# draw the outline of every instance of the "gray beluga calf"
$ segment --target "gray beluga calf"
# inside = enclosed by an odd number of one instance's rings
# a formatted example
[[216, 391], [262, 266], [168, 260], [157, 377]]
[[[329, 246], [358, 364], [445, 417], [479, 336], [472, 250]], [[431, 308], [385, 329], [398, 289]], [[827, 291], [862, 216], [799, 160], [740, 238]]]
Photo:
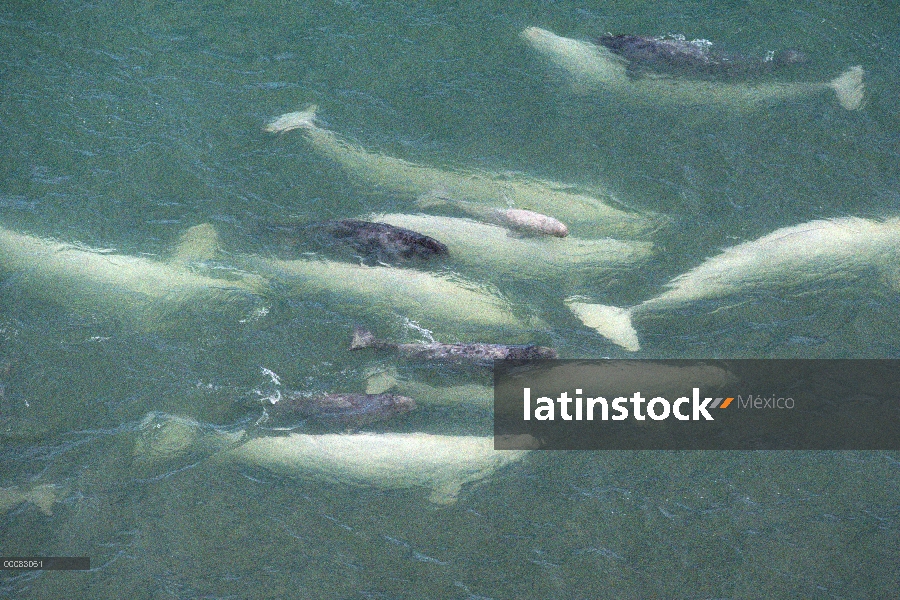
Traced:
[[362, 221], [357, 219], [344, 219], [327, 223], [329, 234], [336, 238], [349, 240], [351, 245], [364, 252], [387, 254], [389, 257], [410, 258], [415, 257], [428, 258], [447, 254], [447, 247], [441, 242], [430, 237], [408, 229], [384, 223]]
[[260, 309], [265, 286], [258, 278], [240, 273], [232, 273], [232, 278], [204, 275], [191, 265], [192, 261], [210, 258], [207, 254], [214, 253], [219, 245], [213, 229], [207, 225], [199, 225], [184, 232], [180, 243], [168, 260], [158, 260], [137, 256], [124, 255], [16, 232], [0, 227], [0, 270], [20, 273], [15, 282], [30, 293], [75, 310], [100, 311], [121, 320], [134, 322], [145, 328], [157, 329], [169, 326], [183, 313], [197, 310], [231, 313], [246, 317], [251, 311]]
[[505, 228], [462, 218], [428, 215], [392, 214], [377, 214], [369, 218], [422, 232], [442, 240], [448, 247], [452, 259], [476, 270], [525, 279], [565, 276], [575, 273], [588, 274], [614, 271], [633, 267], [642, 263], [652, 256], [652, 242], [604, 238], [588, 239], [572, 236], [561, 239], [548, 236], [511, 236]]
[[301, 245], [305, 242], [313, 242], [320, 246], [327, 246], [331, 249], [342, 247], [359, 253], [366, 258], [373, 258], [382, 262], [404, 261], [413, 259], [428, 260], [432, 258], [446, 255], [448, 251], [446, 245], [435, 239], [412, 230], [385, 223], [355, 219], [343, 219], [331, 221], [300, 225], [279, 225], [268, 228], [291, 235], [294, 245]]
[[480, 343], [466, 343], [448, 344], [436, 342], [424, 343], [393, 343], [377, 339], [371, 332], [361, 327], [355, 327], [350, 349], [355, 350], [367, 348], [392, 350], [407, 360], [467, 363], [484, 366], [492, 366], [494, 360], [513, 360], [554, 359], [558, 357], [556, 351], [550, 348], [532, 345], [511, 345]]
[[879, 271], [896, 282], [900, 257], [900, 218], [878, 221], [852, 217], [826, 220], [818, 220], [777, 230], [761, 238], [734, 246], [669, 282], [667, 291], [632, 308], [621, 308], [572, 300], [566, 302], [570, 309], [582, 322], [613, 342], [630, 351], [640, 350], [640, 344], [631, 319], [649, 312], [669, 309], [700, 300], [718, 298], [759, 289], [781, 289], [829, 279], [854, 279], [869, 269]]
[[535, 27], [528, 27], [520, 35], [535, 50], [562, 69], [571, 77], [574, 88], [584, 90], [605, 90], [637, 103], [682, 106], [706, 106], [737, 110], [757, 110], [772, 102], [784, 101], [818, 95], [830, 91], [835, 93], [841, 106], [848, 110], [860, 110], [865, 104], [864, 70], [859, 66], [850, 67], [832, 80], [825, 82], [786, 82], [774, 81], [746, 82], [712, 81], [683, 77], [630, 77], [629, 72], [629, 61], [606, 48], [593, 43], [559, 36], [549, 31]]
[[740, 55], [723, 53], [712, 49], [713, 44], [707, 40], [687, 40], [682, 36], [666, 36], [662, 37], [631, 35], [607, 35], [599, 38], [597, 43], [609, 49], [629, 61], [629, 73], [639, 75], [642, 68], [676, 74], [732, 78], [753, 77], [773, 72], [782, 68], [807, 62], [806, 55], [796, 50], [789, 50], [769, 53], [763, 58], [753, 58]]
[[417, 406], [414, 400], [406, 396], [382, 393], [377, 394], [345, 393], [309, 394], [296, 391], [290, 391], [280, 396], [277, 402], [270, 401], [267, 411], [268, 415], [277, 421], [287, 421], [293, 419], [298, 419], [317, 427], [340, 427], [350, 429], [356, 429], [383, 422], [414, 410]]
[[[270, 132], [287, 132], [295, 129], [302, 130], [313, 149], [337, 162], [346, 172], [371, 185], [416, 198], [442, 197], [494, 207], [523, 209], [550, 216], [571, 226], [577, 221], [580, 229], [609, 234], [635, 234], [657, 226], [654, 218], [620, 208], [621, 204], [611, 193], [601, 190], [578, 190], [573, 186], [512, 173], [506, 174], [438, 168], [418, 164], [366, 150], [316, 125], [316, 107], [312, 106], [302, 111], [284, 114], [270, 122], [264, 129]], [[522, 215], [511, 215], [512, 221], [522, 221]]]
[[216, 451], [210, 458], [213, 463], [255, 465], [290, 476], [314, 478], [351, 485], [393, 489], [424, 488], [430, 490], [430, 501], [443, 505], [455, 503], [462, 486], [486, 479], [499, 469], [524, 458], [528, 451], [495, 451], [493, 437], [436, 435], [421, 433], [293, 434], [252, 437], [245, 431], [224, 431], [187, 419], [153, 412], [142, 423], [142, 435], [135, 447], [136, 459], [149, 455], [153, 461], [163, 460], [200, 448], [207, 452]]

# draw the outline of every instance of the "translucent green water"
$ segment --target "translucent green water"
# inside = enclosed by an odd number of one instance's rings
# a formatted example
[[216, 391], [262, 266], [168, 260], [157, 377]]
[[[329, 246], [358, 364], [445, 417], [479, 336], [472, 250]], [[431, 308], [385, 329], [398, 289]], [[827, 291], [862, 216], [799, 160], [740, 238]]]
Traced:
[[[251, 2], [6, 2], [0, 9], [0, 227], [138, 256], [162, 258], [186, 227], [213, 222], [231, 253], [277, 254], [282, 248], [266, 236], [266, 224], [415, 211], [411, 198], [361, 184], [332, 161], [311, 151], [299, 132], [276, 136], [261, 131], [269, 118], [316, 102], [324, 125], [371, 150], [440, 168], [512, 171], [582, 186], [607, 187], [632, 208], [670, 215], [672, 223], [652, 236], [660, 251], [647, 266], [609, 276], [523, 280], [448, 266], [507, 300], [517, 315], [547, 323], [533, 332], [491, 332], [494, 341], [533, 341], [557, 347], [562, 357], [632, 356], [580, 325], [561, 301], [572, 293], [624, 307], [657, 295], [667, 281], [728, 246], [819, 217], [898, 215], [898, 9], [889, 3], [842, 2], [746, 3], [669, 2], [541, 3], [287, 3]], [[0, 573], [0, 595], [12, 598], [370, 597], [375, 598], [588, 598], [891, 597], [900, 581], [900, 463], [895, 453], [539, 453], [501, 471], [478, 487], [466, 487], [453, 507], [435, 508], [422, 490], [384, 491], [216, 465], [199, 449], [151, 466], [133, 458], [138, 426], [148, 411], [173, 413], [215, 425], [256, 427], [261, 397], [278, 389], [262, 368], [278, 373], [283, 387], [313, 391], [363, 391], [368, 370], [392, 366], [391, 356], [347, 352], [350, 330], [360, 320], [389, 339], [422, 339], [398, 311], [320, 295], [272, 294], [259, 318], [205, 317], [202, 305], [158, 329], [137, 329], [102, 310], [73, 310], [65, 297], [45, 298], [28, 289], [29, 273], [0, 268], [0, 487], [57, 484], [61, 493], [51, 516], [26, 502], [0, 515], [0, 555], [90, 555], [94, 571], [83, 573]], [[797, 46], [813, 57], [802, 78], [822, 82], [856, 63], [866, 68], [867, 107], [850, 113], [825, 94], [742, 114], [629, 106], [602, 94], [575, 95], [517, 36], [527, 25], [586, 40], [608, 32], [681, 33], [750, 55]], [[637, 323], [645, 357], [897, 357], [897, 293], [878, 276], [789, 290], [748, 290], [746, 295], [648, 315]], [[426, 407], [390, 427], [402, 431], [487, 434], [491, 428], [486, 407]], [[487, 383], [487, 376], [401, 367], [401, 375], [435, 384]]]

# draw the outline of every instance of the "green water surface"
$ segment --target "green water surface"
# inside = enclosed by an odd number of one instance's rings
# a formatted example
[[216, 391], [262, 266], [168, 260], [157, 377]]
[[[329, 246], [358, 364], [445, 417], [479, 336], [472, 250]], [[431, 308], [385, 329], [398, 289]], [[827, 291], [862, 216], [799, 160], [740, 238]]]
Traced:
[[[876, 275], [792, 289], [761, 290], [648, 315], [637, 323], [643, 351], [634, 356], [582, 326], [561, 301], [573, 292], [605, 304], [627, 307], [659, 294], [666, 282], [728, 246], [816, 218], [900, 214], [900, 96], [897, 89], [900, 7], [890, 2], [526, 2], [40, 1], [13, 0], [0, 4], [0, 227], [133, 255], [161, 258], [188, 226], [213, 222], [228, 252], [274, 255], [283, 249], [267, 235], [267, 225], [416, 211], [411, 198], [361, 183], [309, 148], [300, 133], [265, 134], [268, 119], [316, 103], [324, 125], [374, 151], [442, 168], [512, 171], [581, 186], [606, 186], [631, 208], [666, 214], [670, 223], [649, 236], [659, 251], [646, 266], [609, 275], [524, 281], [442, 265], [502, 296], [519, 316], [541, 319], [548, 327], [484, 341], [535, 342], [556, 347], [562, 357], [723, 358], [896, 358], [900, 351], [899, 294]], [[0, 597], [20, 598], [888, 598], [900, 587], [900, 455], [886, 452], [540, 452], [463, 491], [456, 505], [437, 509], [422, 490], [381, 490], [278, 476], [261, 469], [216, 465], [194, 451], [150, 467], [133, 458], [140, 421], [153, 410], [210, 424], [259, 428], [260, 398], [282, 388], [316, 391], [364, 391], [367, 371], [392, 367], [390, 355], [347, 352], [350, 330], [361, 321], [390, 339], [422, 340], [423, 334], [391, 307], [343, 306], [322, 295], [272, 294], [258, 319], [177, 317], [163, 330], [137, 330], [122, 319], [30, 293], [26, 274], [0, 266], [0, 488], [52, 483], [64, 490], [51, 516], [27, 502], [0, 514], [0, 555], [91, 556], [91, 572], [0, 572]], [[708, 38], [735, 52], [760, 56], [770, 49], [802, 48], [812, 59], [799, 76], [821, 82], [858, 63], [866, 69], [867, 106], [850, 113], [826, 93], [737, 115], [710, 109], [639, 108], [601, 94], [576, 95], [517, 35], [530, 25], [585, 40], [610, 32]], [[425, 407], [387, 429], [489, 435], [491, 414], [485, 407]], [[440, 384], [490, 381], [488, 374], [401, 367], [401, 375]]]

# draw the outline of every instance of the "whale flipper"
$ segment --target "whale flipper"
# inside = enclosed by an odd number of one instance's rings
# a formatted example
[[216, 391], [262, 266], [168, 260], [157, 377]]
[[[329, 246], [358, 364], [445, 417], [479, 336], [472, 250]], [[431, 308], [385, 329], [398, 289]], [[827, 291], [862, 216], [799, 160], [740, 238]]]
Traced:
[[178, 243], [171, 253], [172, 260], [186, 262], [210, 260], [214, 258], [220, 249], [220, 240], [217, 232], [211, 224], [205, 223], [188, 228], [180, 237]]
[[566, 302], [569, 308], [586, 326], [596, 330], [600, 334], [614, 343], [630, 351], [640, 351], [640, 344], [635, 330], [631, 321], [631, 311], [627, 309], [597, 304], [584, 303], [570, 300]]
[[382, 394], [394, 388], [399, 382], [399, 375], [396, 367], [392, 365], [386, 369], [367, 373], [365, 393], [370, 394]]
[[461, 482], [455, 481], [446, 482], [434, 487], [429, 497], [429, 501], [435, 504], [445, 506], [454, 504], [458, 501], [458, 496], [462, 486]]
[[430, 208], [443, 207], [456, 203], [452, 198], [452, 192], [445, 187], [440, 187], [428, 191], [418, 195], [416, 199], [416, 205], [420, 208], [426, 209]]

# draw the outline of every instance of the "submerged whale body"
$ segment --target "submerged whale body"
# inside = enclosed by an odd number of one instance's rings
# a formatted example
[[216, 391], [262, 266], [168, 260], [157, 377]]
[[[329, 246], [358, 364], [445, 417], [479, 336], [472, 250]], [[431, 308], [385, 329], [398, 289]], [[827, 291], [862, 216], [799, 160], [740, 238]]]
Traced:
[[446, 344], [437, 342], [425, 343], [393, 343], [379, 340], [369, 331], [358, 326], [354, 331], [350, 349], [355, 350], [366, 348], [387, 349], [393, 350], [403, 357], [410, 360], [454, 362], [466, 362], [478, 365], [491, 366], [494, 360], [515, 360], [554, 359], [558, 357], [556, 351], [550, 348], [532, 345], [510, 345], [479, 343]]
[[290, 476], [306, 477], [358, 486], [373, 486], [383, 489], [427, 488], [431, 491], [429, 499], [436, 504], [454, 504], [463, 485], [483, 480], [502, 467], [526, 457], [527, 450], [494, 450], [494, 437], [436, 435], [421, 433], [384, 433], [267, 435], [251, 438], [246, 430], [228, 431], [189, 419], [162, 413], [150, 413], [140, 424], [141, 433], [135, 445], [135, 459], [147, 465], [188, 453], [200, 452], [212, 454], [212, 463], [255, 465]]
[[377, 394], [345, 393], [311, 395], [298, 392], [289, 392], [268, 409], [270, 415], [279, 420], [298, 418], [318, 426], [334, 426], [354, 429], [385, 421], [415, 409], [415, 401], [409, 397], [385, 393]]
[[599, 273], [610, 273], [635, 266], [647, 260], [652, 255], [653, 243], [645, 241], [602, 239], [586, 239], [576, 236], [561, 237], [511, 235], [507, 228], [463, 218], [431, 215], [395, 214], [374, 215], [369, 218], [413, 229], [441, 239], [446, 243], [454, 260], [465, 264], [468, 268], [495, 276], [513, 277], [519, 279], [543, 279], [562, 276], [571, 279], [573, 274], [592, 276]]
[[[505, 172], [498, 173], [454, 168], [440, 168], [412, 162], [368, 150], [317, 124], [317, 106], [311, 106], [302, 111], [283, 114], [268, 123], [264, 130], [275, 134], [301, 129], [313, 150], [332, 159], [349, 174], [373, 188], [421, 200], [439, 199], [478, 204], [487, 212], [500, 206], [531, 211], [529, 215], [501, 211], [490, 216], [511, 225], [538, 233], [560, 236], [571, 226], [577, 225], [579, 231], [607, 234], [635, 234], [656, 228], [659, 220], [654, 216], [625, 209], [610, 191], [594, 188], [576, 189], [572, 185], [538, 179], [517, 173]], [[545, 216], [545, 220], [536, 219], [535, 214]], [[546, 220], [546, 215], [552, 215], [553, 223]]]
[[432, 330], [453, 331], [455, 327], [518, 330], [546, 327], [538, 318], [518, 318], [505, 298], [491, 290], [460, 278], [430, 273], [416, 269], [385, 266], [369, 266], [330, 260], [308, 259], [284, 260], [254, 255], [233, 255], [231, 259], [244, 268], [272, 281], [280, 291], [296, 297], [326, 296], [334, 309], [369, 314], [374, 310], [401, 314]]
[[716, 76], [733, 78], [748, 77], [770, 73], [781, 67], [808, 62], [806, 55], [797, 50], [789, 50], [771, 53], [762, 59], [722, 53], [711, 50], [712, 44], [705, 40], [687, 40], [682, 37], [659, 37], [628, 35], [609, 35], [598, 38], [597, 42], [629, 61], [629, 72], [634, 75], [637, 70], [644, 67], [654, 71], [677, 74]]
[[166, 261], [112, 252], [20, 233], [0, 227], [0, 272], [17, 272], [16, 285], [39, 297], [62, 304], [68, 310], [101, 313], [149, 330], [169, 329], [191, 314], [208, 318], [211, 313], [244, 317], [262, 309], [262, 295], [267, 288], [259, 278], [243, 273], [220, 270], [207, 276], [198, 270], [198, 263], [213, 257], [218, 247], [218, 237], [210, 225], [197, 225], [184, 232], [178, 245]]
[[288, 475], [310, 476], [355, 485], [372, 485], [385, 489], [398, 489], [424, 487], [431, 490], [430, 501], [437, 504], [454, 504], [463, 485], [485, 479], [502, 466], [523, 458], [527, 451], [496, 451], [493, 437], [431, 435], [423, 433], [361, 434], [345, 434], [269, 436], [256, 438], [218, 455], [216, 460], [256, 465]]

